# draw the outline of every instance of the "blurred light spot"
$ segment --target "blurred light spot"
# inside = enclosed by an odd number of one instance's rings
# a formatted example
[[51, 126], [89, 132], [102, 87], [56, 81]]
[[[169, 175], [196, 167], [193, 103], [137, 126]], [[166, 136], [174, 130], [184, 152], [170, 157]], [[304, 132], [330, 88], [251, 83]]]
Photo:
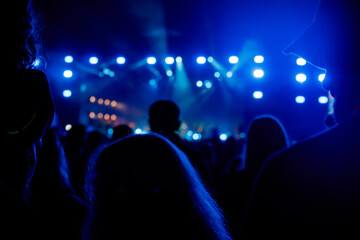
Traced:
[[296, 63], [298, 64], [296, 65], [302, 66], [306, 65], [307, 61], [305, 59], [301, 58], [297, 58]]
[[72, 63], [73, 61], [73, 57], [69, 55], [67, 56], [65, 56], [64, 61], [67, 63]]
[[206, 62], [206, 58], [202, 56], [197, 57], [197, 60], [196, 60], [198, 64], [205, 64]]
[[325, 78], [326, 74], [324, 73], [320, 74], [319, 73], [318, 80], [319, 82], [323, 82]]
[[93, 56], [94, 57], [90, 57], [89, 59], [89, 63], [92, 64], [97, 64], [98, 62], [98, 58]]
[[71, 124], [67, 124], [65, 127], [66, 132], [67, 131], [71, 130], [72, 126]]
[[262, 78], [264, 75], [264, 71], [261, 69], [255, 69], [253, 72], [253, 76], [256, 78]]
[[116, 107], [117, 103], [114, 99], [112, 102], [111, 100], [111, 105], [112, 107]]
[[117, 57], [116, 61], [118, 65], [119, 64], [122, 65], [120, 64], [125, 64], [126, 60], [124, 57]]
[[91, 119], [95, 118], [95, 113], [94, 112], [90, 112], [89, 115], [89, 116]]
[[173, 75], [173, 74], [172, 70], [167, 70], [166, 73], [168, 77], [174, 76]]
[[98, 99], [98, 104], [100, 104], [100, 105], [104, 103], [104, 100], [101, 98]]
[[199, 79], [196, 83], [196, 86], [200, 88], [201, 87], [203, 86], [203, 82], [200, 80]]
[[328, 97], [324, 96], [320, 96], [318, 99], [318, 101], [320, 104], [324, 104], [328, 103]]
[[300, 73], [296, 75], [296, 81], [300, 83], [302, 83], [306, 81], [307, 80], [307, 76], [305, 74], [301, 73]]
[[238, 63], [239, 60], [237, 56], [231, 56], [230, 58], [229, 56], [229, 61], [231, 64], [235, 64]]
[[254, 62], [257, 63], [263, 63], [264, 61], [264, 57], [262, 55], [258, 55], [254, 57]]
[[114, 121], [117, 119], [117, 116], [114, 114], [111, 115], [111, 120]]
[[71, 90], [64, 90], [63, 92], [63, 96], [67, 98], [71, 97], [72, 95], [72, 94]]
[[296, 103], [297, 103], [301, 104], [305, 102], [305, 97], [303, 96], [297, 96], [295, 99]]
[[228, 135], [224, 133], [222, 134], [220, 134], [219, 139], [222, 141], [226, 141], [228, 139]]
[[220, 76], [220, 72], [215, 72], [214, 75], [214, 77], [219, 78]]
[[168, 64], [173, 64], [175, 60], [174, 59], [173, 57], [166, 57], [165, 59], [165, 63]]
[[233, 75], [234, 74], [230, 71], [226, 73], [226, 76], [229, 78], [231, 78]]
[[90, 98], [90, 102], [93, 103], [97, 100], [96, 99], [95, 96], [91, 96]]
[[147, 59], [147, 63], [151, 65], [155, 64], [157, 60], [156, 59], [155, 57], [148, 57]]
[[66, 78], [71, 78], [73, 76], [73, 72], [70, 70], [66, 70], [63, 72], [63, 76]]
[[109, 99], [105, 99], [104, 104], [105, 105], [107, 106], [110, 105], [110, 100]]
[[253, 93], [253, 97], [256, 99], [261, 99], [263, 96], [263, 92], [261, 91], [254, 91]]
[[208, 87], [208, 89], [212, 87], [213, 84], [212, 81], [209, 80], [205, 80], [204, 84], [207, 89]]
[[199, 133], [195, 133], [192, 135], [192, 139], [196, 141], [201, 139], [201, 134]]
[[181, 63], [182, 61], [182, 59], [179, 55], [177, 58], [176, 56], [176, 61], [177, 63]]
[[103, 113], [99, 112], [97, 115], [98, 119], [102, 119], [103, 117]]
[[207, 60], [210, 64], [211, 63], [214, 61], [214, 58], [210, 56], [207, 58]]
[[109, 114], [105, 114], [104, 117], [105, 120], [109, 120], [110, 119], [110, 115]]

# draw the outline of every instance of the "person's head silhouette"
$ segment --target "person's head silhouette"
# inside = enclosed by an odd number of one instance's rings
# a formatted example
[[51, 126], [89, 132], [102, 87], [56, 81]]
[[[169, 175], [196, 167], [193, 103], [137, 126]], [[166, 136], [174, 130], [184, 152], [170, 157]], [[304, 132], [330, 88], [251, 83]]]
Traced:
[[314, 65], [321, 68], [326, 69], [326, 76], [323, 82], [324, 88], [330, 91], [335, 98], [335, 113], [337, 121], [341, 121], [355, 111], [359, 110], [360, 106], [360, 83], [359, 79], [360, 69], [358, 66], [360, 61], [358, 57], [360, 53], [360, 3], [356, 1], [328, 0], [322, 0], [319, 4], [314, 20], [311, 26], [284, 51], [287, 53], [292, 53], [302, 57]]
[[161, 134], [165, 135], [172, 134], [178, 130], [180, 126], [181, 122], [179, 120], [180, 111], [178, 106], [172, 101], [168, 100], [160, 100], [155, 102], [150, 106], [149, 111], [149, 122], [151, 131]]

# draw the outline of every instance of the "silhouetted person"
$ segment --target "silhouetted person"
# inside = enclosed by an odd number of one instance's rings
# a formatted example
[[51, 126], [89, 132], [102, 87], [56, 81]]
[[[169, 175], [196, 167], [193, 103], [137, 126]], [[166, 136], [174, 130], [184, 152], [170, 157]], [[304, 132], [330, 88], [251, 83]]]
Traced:
[[193, 168], [185, 154], [165, 138], [155, 135], [134, 135], [122, 139], [104, 148], [90, 163], [90, 169], [87, 181], [87, 186], [91, 208], [91, 214], [84, 239], [158, 239], [162, 240], [175, 239], [184, 240], [215, 239], [220, 240], [231, 239], [226, 230], [221, 213], [216, 204], [202, 184], [195, 169]]
[[67, 133], [64, 145], [65, 154], [69, 164], [69, 168], [71, 173], [70, 177], [70, 181], [75, 190], [76, 195], [83, 198], [83, 189], [87, 168], [88, 160], [88, 156], [85, 149], [85, 145], [86, 127], [80, 124], [76, 124]]
[[35, 59], [40, 58], [41, 42], [36, 38], [38, 30], [34, 20], [38, 16], [32, 12], [32, 8], [28, 1], [7, 1], [2, 3], [3, 14], [1, 16], [2, 41], [3, 49], [2, 53], [3, 61], [2, 68], [8, 73], [2, 77], [1, 85], [2, 95], [1, 110], [2, 114], [0, 140], [0, 149], [2, 156], [0, 160], [0, 239], [21, 239], [25, 238], [40, 239], [53, 238], [48, 235], [48, 227], [39, 214], [24, 201], [24, 194], [27, 190], [36, 164], [36, 153], [35, 144], [46, 132], [52, 121], [54, 109], [50, 88], [45, 74], [39, 70], [32, 69]]
[[122, 125], [116, 126], [113, 130], [112, 141], [115, 141], [119, 139], [130, 135], [133, 134], [133, 129], [128, 126], [129, 125], [123, 124]]
[[150, 106], [149, 111], [149, 124], [152, 131], [161, 135], [168, 139], [187, 155], [191, 162], [200, 174], [207, 184], [212, 184], [213, 181], [209, 166], [208, 165], [200, 152], [193, 148], [189, 146], [180, 138], [176, 132], [179, 130], [181, 123], [179, 119], [180, 111], [179, 107], [172, 101], [168, 100], [160, 100], [155, 102]]
[[335, 99], [335, 114], [337, 125], [282, 152], [267, 161], [258, 177], [249, 206], [244, 228], [246, 239], [258, 239], [262, 237], [282, 239], [307, 238], [317, 238], [328, 239], [336, 237], [343, 239], [359, 239], [360, 209], [360, 106], [359, 56], [360, 52], [360, 10], [359, 3], [354, 1], [325, 0], [320, 3], [313, 25], [286, 51], [295, 53], [315, 65], [326, 69], [326, 75], [323, 86], [331, 92]]
[[47, 221], [61, 229], [62, 235], [68, 239], [81, 239], [81, 229], [84, 219], [87, 217], [88, 211], [86, 202], [76, 197], [75, 192], [70, 182], [70, 173], [64, 151], [58, 137], [56, 129], [50, 129], [42, 140], [42, 146], [38, 154], [37, 164], [32, 181], [30, 183], [31, 194], [30, 201], [31, 205], [35, 207], [42, 216], [46, 217]]
[[219, 202], [229, 217], [234, 238], [238, 239], [240, 234], [239, 232], [242, 218], [247, 204], [251, 189], [256, 176], [266, 159], [280, 150], [288, 147], [288, 141], [286, 132], [279, 120], [272, 116], [267, 115], [257, 117], [251, 121], [248, 129], [244, 155], [246, 167], [242, 170], [235, 172], [231, 172], [225, 175], [218, 186]]

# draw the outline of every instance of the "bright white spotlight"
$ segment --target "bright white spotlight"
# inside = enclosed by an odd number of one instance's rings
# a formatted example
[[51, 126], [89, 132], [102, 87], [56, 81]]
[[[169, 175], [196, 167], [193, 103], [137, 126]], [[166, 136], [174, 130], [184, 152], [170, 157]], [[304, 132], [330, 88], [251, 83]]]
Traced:
[[297, 96], [295, 99], [296, 103], [297, 103], [301, 104], [305, 102], [305, 97], [303, 96]]
[[305, 74], [301, 73], [300, 73], [296, 75], [296, 81], [300, 83], [302, 83], [306, 81], [307, 80], [307, 76]]
[[203, 86], [203, 82], [200, 80], [199, 79], [196, 83], [196, 86], [200, 88], [201, 87]]
[[71, 78], [73, 76], [73, 72], [70, 70], [66, 70], [63, 72], [63, 76], [66, 78]]
[[208, 87], [208, 89], [212, 87], [213, 84], [212, 81], [209, 80], [205, 80], [204, 84], [207, 89]]
[[71, 90], [64, 90], [63, 92], [63, 96], [67, 98], [71, 97], [72, 93]]
[[324, 104], [328, 103], [328, 97], [324, 96], [320, 96], [318, 99], [318, 101], [320, 104]]
[[254, 62], [257, 63], [263, 63], [264, 61], [264, 57], [262, 55], [258, 55], [254, 57]]
[[253, 97], [256, 99], [261, 99], [263, 96], [263, 92], [261, 91], [254, 91], [253, 93]]
[[253, 72], [253, 76], [256, 78], [262, 78], [264, 75], [264, 71], [261, 69], [255, 69]]
[[73, 57], [69, 55], [65, 57], [64, 60], [66, 63], [72, 63], [73, 61]]
[[197, 63], [200, 64], [205, 64], [206, 62], [206, 58], [202, 56], [199, 56], [197, 59]]
[[230, 71], [226, 73], [226, 76], [229, 78], [231, 78], [233, 75], [234, 74]]
[[154, 57], [148, 57], [147, 59], [147, 63], [151, 65], [152, 65], [156, 63], [156, 58]]
[[219, 139], [222, 141], [226, 141], [228, 139], [228, 135], [224, 133], [223, 133], [219, 135]]
[[142, 134], [143, 133], [142, 129], [138, 128], [137, 129], [136, 128], [134, 132], [136, 133], [134, 134]]
[[298, 57], [296, 61], [297, 65], [302, 66], [306, 65], [307, 61], [304, 59], [300, 57], [299, 59]]
[[196, 141], [201, 139], [201, 134], [199, 133], [195, 133], [192, 135], [192, 139]]
[[97, 64], [98, 62], [98, 58], [96, 57], [90, 57], [89, 59], [89, 63], [92, 64]]
[[71, 130], [72, 126], [71, 124], [67, 124], [65, 127], [66, 132], [67, 131]]
[[124, 57], [117, 57], [116, 61], [118, 65], [119, 64], [122, 65], [120, 64], [125, 64], [126, 60]]
[[168, 64], [173, 64], [175, 60], [174, 59], [173, 57], [166, 57], [165, 59], [165, 63]]
[[229, 56], [229, 61], [231, 64], [235, 64], [238, 63], [239, 60], [237, 56], [231, 56], [230, 58]]
[[177, 63], [181, 63], [182, 61], [182, 59], [179, 55], [177, 58], [176, 56], [176, 61]]
[[320, 74], [319, 73], [318, 80], [319, 82], [323, 82], [325, 78], [326, 74], [324, 73]]

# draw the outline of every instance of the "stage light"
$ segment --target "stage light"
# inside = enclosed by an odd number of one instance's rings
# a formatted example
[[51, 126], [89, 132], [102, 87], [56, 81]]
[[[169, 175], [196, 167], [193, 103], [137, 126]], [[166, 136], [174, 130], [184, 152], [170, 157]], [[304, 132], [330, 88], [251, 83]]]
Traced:
[[114, 71], [110, 71], [108, 75], [110, 76], [108, 77], [112, 77], [110, 78], [115, 77], [115, 72]]
[[89, 118], [94, 119], [95, 117], [95, 113], [94, 112], [90, 112], [89, 114]]
[[67, 56], [65, 56], [64, 61], [67, 63], [72, 63], [73, 61], [73, 57], [69, 55]]
[[113, 132], [113, 128], [109, 128], [107, 131], [108, 135], [111, 136], [112, 136], [114, 131]]
[[165, 59], [165, 63], [168, 64], [173, 64], [175, 60], [174, 59], [173, 57], [166, 57]]
[[302, 66], [306, 65], [307, 61], [304, 59], [300, 57], [299, 59], [298, 57], [296, 61], [297, 65]]
[[205, 64], [206, 62], [206, 58], [202, 56], [199, 56], [197, 59], [197, 63], [200, 64]]
[[104, 67], [103, 72], [105, 75], [110, 75], [108, 74], [112, 71], [110, 69], [106, 68], [105, 69]]
[[166, 73], [167, 76], [169, 77], [173, 76], [173, 74], [172, 70], [167, 70]]
[[222, 141], [226, 141], [228, 139], [228, 135], [224, 133], [219, 135], [219, 139]]
[[253, 97], [256, 99], [261, 99], [263, 96], [263, 92], [261, 91], [254, 91], [253, 93]]
[[319, 73], [318, 80], [319, 82], [323, 82], [325, 78], [326, 74], [324, 73], [320, 74]]
[[254, 57], [254, 62], [257, 63], [263, 63], [264, 61], [264, 57], [262, 55], [258, 55]]
[[41, 62], [40, 59], [36, 58], [32, 65], [34, 66], [32, 67], [39, 67]]
[[233, 75], [234, 74], [230, 71], [226, 73], [226, 76], [229, 78], [231, 78]]
[[261, 69], [255, 69], [253, 72], [253, 76], [256, 78], [262, 78], [264, 75], [264, 71]]
[[151, 65], [155, 64], [157, 60], [156, 59], [155, 57], [148, 57], [147, 59], [147, 63]]
[[214, 77], [219, 78], [220, 76], [220, 72], [215, 72], [214, 75]]
[[297, 104], [298, 103], [301, 104], [305, 102], [305, 97], [303, 96], [296, 96], [295, 100]]
[[328, 97], [324, 96], [320, 96], [318, 99], [318, 101], [320, 104], [324, 104], [328, 103]]
[[63, 96], [67, 98], [71, 97], [72, 93], [71, 90], [64, 90], [63, 92]]
[[207, 58], [207, 60], [210, 64], [211, 63], [214, 61], [214, 58], [210, 56]]
[[235, 64], [238, 63], [239, 60], [237, 56], [231, 56], [230, 58], [229, 56], [229, 61], [231, 64]]
[[114, 99], [113, 102], [112, 100], [110, 105], [113, 107], [116, 107], [117, 103]]
[[208, 87], [208, 89], [212, 87], [213, 84], [212, 81], [209, 80], [205, 80], [204, 84], [207, 89]]
[[96, 97], [95, 96], [91, 96], [90, 98], [90, 102], [93, 103], [96, 101]]
[[66, 132], [67, 131], [71, 130], [72, 126], [71, 124], [67, 124], [65, 127]]
[[301, 73], [300, 73], [296, 75], [296, 81], [300, 83], [302, 83], [306, 81], [307, 80], [307, 76], [305, 74]]
[[89, 63], [94, 65], [98, 63], [98, 58], [94, 56], [89, 58]]
[[158, 86], [158, 84], [156, 80], [155, 79], [151, 79], [149, 80], [149, 84], [151, 87], [155, 87], [154, 88]]
[[99, 119], [102, 119], [103, 117], [103, 113], [99, 112], [97, 115], [98, 120]]
[[138, 129], [135, 129], [134, 133], [135, 131], [135, 134], [142, 134], [143, 132], [140, 128], [136, 128]]
[[119, 64], [122, 65], [120, 64], [125, 64], [126, 60], [124, 57], [117, 57], [116, 61], [118, 65]]
[[192, 139], [196, 141], [201, 139], [201, 134], [199, 133], [195, 133], [192, 135]]
[[199, 79], [196, 83], [196, 86], [200, 88], [201, 87], [203, 86], [203, 82], [200, 80]]
[[176, 56], [176, 61], [177, 63], [181, 63], [182, 61], [182, 59], [179, 55], [177, 58]]
[[66, 70], [63, 72], [63, 76], [66, 78], [71, 78], [73, 76], [73, 72], [70, 70]]

